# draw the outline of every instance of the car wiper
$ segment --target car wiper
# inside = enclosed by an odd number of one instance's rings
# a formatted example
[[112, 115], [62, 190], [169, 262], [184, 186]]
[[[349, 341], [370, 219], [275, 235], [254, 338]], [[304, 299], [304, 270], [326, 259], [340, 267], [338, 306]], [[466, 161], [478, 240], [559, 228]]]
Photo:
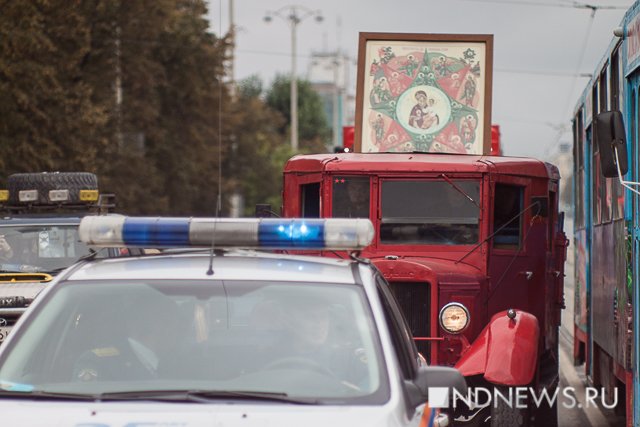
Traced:
[[283, 402], [297, 404], [316, 404], [317, 400], [313, 399], [295, 398], [289, 397], [286, 393], [276, 392], [244, 391], [216, 390], [139, 390], [135, 391], [115, 392], [102, 393], [96, 396], [98, 400], [153, 400], [158, 399], [163, 400], [186, 401], [184, 400], [206, 403], [222, 398]]
[[461, 194], [467, 199], [479, 208], [480, 208], [480, 205], [469, 195], [461, 188], [452, 181], [447, 175], [443, 174], [439, 175], [457, 191]]
[[38, 390], [29, 391], [9, 390], [0, 388], [0, 397], [21, 397], [50, 399], [79, 400], [96, 400], [96, 395], [92, 394], [80, 393], [57, 392]]

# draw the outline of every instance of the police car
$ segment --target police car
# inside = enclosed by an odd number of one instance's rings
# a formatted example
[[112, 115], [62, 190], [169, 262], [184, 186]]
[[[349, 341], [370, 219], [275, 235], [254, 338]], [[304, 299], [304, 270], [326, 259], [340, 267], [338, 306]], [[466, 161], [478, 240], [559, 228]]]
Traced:
[[[106, 213], [113, 207], [112, 198], [99, 193], [96, 174], [84, 172], [42, 172], [13, 174], [8, 177], [6, 190], [0, 190], [0, 344], [4, 341], [19, 317], [23, 314], [42, 289], [46, 287], [55, 275], [82, 257], [90, 254], [91, 248], [79, 240], [77, 231], [81, 218], [87, 215]], [[123, 248], [109, 248], [100, 252], [99, 256], [118, 256], [129, 254], [130, 250]]]
[[[161, 254], [122, 258], [83, 260], [60, 274], [30, 307], [0, 350], [0, 415], [3, 426], [313, 426], [445, 426], [450, 422], [446, 412], [435, 410], [428, 405], [429, 390], [466, 392], [464, 379], [454, 368], [428, 367], [418, 354], [407, 325], [384, 279], [372, 265], [354, 255], [349, 261], [281, 253], [291, 249], [361, 249], [370, 243], [374, 231], [369, 219], [245, 219], [105, 217], [83, 217], [79, 229], [81, 240], [92, 246], [175, 248]], [[246, 248], [271, 248], [279, 252], [260, 252]]]

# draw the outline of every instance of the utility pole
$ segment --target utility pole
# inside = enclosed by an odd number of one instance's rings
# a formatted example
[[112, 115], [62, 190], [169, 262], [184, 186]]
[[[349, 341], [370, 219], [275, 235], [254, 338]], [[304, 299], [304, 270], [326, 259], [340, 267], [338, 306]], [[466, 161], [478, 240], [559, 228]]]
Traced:
[[265, 22], [271, 22], [274, 16], [279, 17], [289, 24], [291, 31], [291, 78], [290, 89], [291, 95], [290, 99], [291, 141], [291, 146], [293, 151], [298, 151], [298, 104], [296, 63], [297, 49], [297, 26], [305, 19], [313, 16], [317, 22], [322, 22], [324, 18], [319, 10], [314, 11], [303, 6], [295, 5], [287, 5], [275, 11], [268, 11], [264, 18]]

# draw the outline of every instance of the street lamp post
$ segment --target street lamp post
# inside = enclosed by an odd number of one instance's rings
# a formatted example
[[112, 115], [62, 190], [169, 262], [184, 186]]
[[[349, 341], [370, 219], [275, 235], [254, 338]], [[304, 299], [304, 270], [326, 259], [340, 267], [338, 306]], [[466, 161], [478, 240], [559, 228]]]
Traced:
[[291, 146], [294, 151], [298, 151], [298, 113], [296, 64], [296, 47], [297, 27], [305, 18], [314, 17], [317, 22], [321, 22], [323, 18], [319, 10], [314, 11], [303, 6], [295, 5], [287, 5], [275, 11], [268, 11], [264, 18], [265, 22], [271, 22], [274, 16], [281, 18], [289, 24], [291, 31], [291, 71], [290, 94], [291, 134]]

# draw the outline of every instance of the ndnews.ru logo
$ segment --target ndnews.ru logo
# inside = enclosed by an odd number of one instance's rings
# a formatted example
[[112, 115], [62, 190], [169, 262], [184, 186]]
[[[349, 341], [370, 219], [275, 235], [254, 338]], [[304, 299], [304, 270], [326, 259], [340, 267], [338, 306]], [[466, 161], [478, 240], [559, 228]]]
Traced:
[[465, 406], [469, 408], [479, 408], [489, 406], [506, 405], [512, 408], [523, 409], [529, 407], [552, 406], [556, 404], [561, 405], [565, 408], [570, 409], [586, 407], [600, 407], [611, 409], [618, 405], [618, 389], [614, 389], [613, 402], [607, 403], [604, 397], [604, 390], [591, 387], [584, 388], [584, 397], [580, 400], [574, 387], [563, 387], [550, 390], [545, 389], [538, 391], [530, 387], [512, 387], [503, 389], [479, 387], [468, 388], [465, 395], [456, 390], [446, 387], [429, 387], [429, 406], [433, 408], [455, 408]]

